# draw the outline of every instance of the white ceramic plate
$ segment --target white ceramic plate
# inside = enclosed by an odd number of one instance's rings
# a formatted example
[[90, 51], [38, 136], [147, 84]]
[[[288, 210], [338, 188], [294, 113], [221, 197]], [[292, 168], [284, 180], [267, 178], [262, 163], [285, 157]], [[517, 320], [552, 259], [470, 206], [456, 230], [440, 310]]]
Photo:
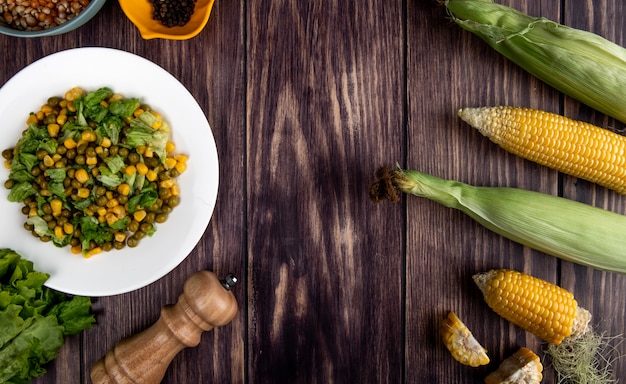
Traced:
[[[189, 157], [187, 170], [178, 179], [181, 191], [181, 202], [173, 211], [165, 223], [157, 225], [157, 231], [153, 236], [144, 238], [137, 247], [101, 253], [88, 259], [71, 253], [69, 247], [57, 248], [51, 243], [43, 243], [23, 228], [25, 217], [21, 212], [22, 204], [7, 201], [8, 190], [2, 186], [0, 194], [0, 248], [11, 248], [34, 263], [35, 269], [51, 274], [46, 286], [65, 293], [95, 297], [125, 293], [145, 286], [161, 278], [181, 263], [194, 248], [204, 233], [212, 215], [217, 196], [218, 182], [218, 156], [212, 131], [202, 110], [195, 99], [177, 79], [157, 65], [143, 58], [123, 51], [105, 48], [79, 48], [59, 52], [40, 59], [23, 69], [0, 88], [0, 114], [2, 122], [2, 134], [0, 138], [0, 150], [12, 148], [20, 137], [29, 113], [38, 111], [50, 96], [61, 96], [75, 85], [89, 91], [105, 86], [127, 97], [136, 97], [156, 110], [170, 123], [177, 153], [186, 153]], [[4, 183], [8, 176], [8, 169], [0, 167], [0, 180]]]

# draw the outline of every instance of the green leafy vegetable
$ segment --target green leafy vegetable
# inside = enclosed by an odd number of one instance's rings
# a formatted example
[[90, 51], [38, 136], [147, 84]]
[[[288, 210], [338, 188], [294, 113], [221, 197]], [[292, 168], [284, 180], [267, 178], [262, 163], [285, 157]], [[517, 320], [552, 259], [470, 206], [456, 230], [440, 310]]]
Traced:
[[72, 297], [45, 287], [44, 284], [49, 275], [34, 270], [32, 262], [23, 258], [11, 249], [0, 249], [0, 255], [0, 340], [0, 383], [28, 383], [34, 377], [43, 375], [46, 371], [42, 366], [54, 359], [64, 342], [64, 337], [77, 334], [83, 330], [93, 326], [95, 318], [91, 312], [91, 300], [86, 297], [76, 296]]

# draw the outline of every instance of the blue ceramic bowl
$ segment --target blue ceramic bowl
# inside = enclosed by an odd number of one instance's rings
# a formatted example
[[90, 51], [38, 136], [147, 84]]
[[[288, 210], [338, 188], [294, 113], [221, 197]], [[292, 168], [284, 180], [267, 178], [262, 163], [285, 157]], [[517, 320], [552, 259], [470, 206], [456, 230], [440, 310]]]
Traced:
[[49, 29], [36, 31], [22, 31], [11, 27], [0, 22], [0, 34], [18, 37], [30, 38], [63, 34], [78, 28], [86, 23], [97, 14], [106, 2], [106, 0], [91, 0], [88, 6], [84, 9], [76, 16], [70, 20], [58, 26]]

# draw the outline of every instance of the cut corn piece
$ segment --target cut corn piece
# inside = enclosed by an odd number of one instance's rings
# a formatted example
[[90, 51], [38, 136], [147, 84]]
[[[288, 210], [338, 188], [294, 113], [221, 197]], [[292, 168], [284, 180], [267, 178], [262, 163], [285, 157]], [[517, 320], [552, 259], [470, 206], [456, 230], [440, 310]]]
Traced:
[[534, 352], [527, 348], [521, 347], [518, 351], [503, 361], [495, 372], [489, 374], [485, 379], [485, 384], [540, 384], [543, 377], [543, 367], [538, 356]]
[[572, 293], [558, 286], [527, 274], [507, 269], [495, 269], [484, 273], [480, 273], [473, 276], [474, 281], [482, 292], [487, 303], [496, 313], [512, 323], [550, 343], [559, 345], [565, 337], [576, 337], [588, 331], [588, 325], [591, 315], [587, 310], [580, 308]]
[[441, 322], [440, 334], [445, 345], [452, 355], [454, 359], [462, 364], [474, 367], [488, 364], [490, 360], [487, 354], [487, 350], [481, 346], [466, 326], [457, 316], [454, 312], [449, 312], [448, 316]]
[[623, 155], [626, 151], [626, 137], [585, 122], [573, 120], [560, 115], [534, 109], [506, 106], [467, 108], [459, 110], [458, 116], [502, 148], [516, 155], [578, 178], [584, 179], [614, 190], [622, 194], [626, 194], [626, 159]]

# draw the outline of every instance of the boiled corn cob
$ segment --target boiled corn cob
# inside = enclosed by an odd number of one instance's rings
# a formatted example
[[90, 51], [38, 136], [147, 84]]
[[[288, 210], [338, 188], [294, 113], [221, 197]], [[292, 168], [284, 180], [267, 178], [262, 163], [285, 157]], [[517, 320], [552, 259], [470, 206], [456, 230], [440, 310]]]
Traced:
[[488, 364], [490, 360], [487, 354], [487, 350], [481, 346], [466, 326], [457, 316], [454, 312], [449, 312], [448, 316], [441, 322], [440, 334], [445, 345], [452, 355], [454, 359], [462, 364], [474, 367]]
[[516, 155], [578, 178], [584, 179], [614, 190], [622, 194], [626, 194], [626, 137], [588, 123], [574, 120], [553, 113], [527, 108], [504, 106], [497, 107], [465, 108], [458, 111], [459, 117], [502, 148]]
[[539, 384], [543, 378], [542, 372], [543, 367], [538, 356], [528, 348], [522, 347], [516, 352], [501, 363], [496, 371], [489, 374], [485, 379], [485, 384]]
[[427, 198], [437, 202], [447, 207], [460, 210], [488, 229], [509, 239], [559, 258], [583, 265], [614, 272], [626, 273], [626, 238], [623, 233], [626, 226], [626, 216], [561, 197], [517, 188], [473, 186], [452, 180], [446, 180], [424, 173], [413, 170], [390, 170], [386, 167], [381, 167], [376, 173], [377, 180], [370, 186], [369, 194], [372, 201], [377, 202], [384, 200], [399, 201], [399, 192]]
[[479, 36], [498, 52], [534, 76], [560, 91], [603, 113], [626, 123], [626, 49], [594, 33], [565, 26], [541, 17], [532, 17], [509, 7], [493, 3], [491, 0], [440, 0], [446, 7], [453, 20], [461, 27]]
[[496, 313], [512, 323], [550, 343], [559, 345], [566, 337], [576, 338], [589, 330], [588, 324], [591, 318], [590, 312], [579, 306], [572, 293], [560, 287], [530, 275], [507, 269], [498, 269], [474, 275], [473, 279], [483, 294], [486, 302]]

